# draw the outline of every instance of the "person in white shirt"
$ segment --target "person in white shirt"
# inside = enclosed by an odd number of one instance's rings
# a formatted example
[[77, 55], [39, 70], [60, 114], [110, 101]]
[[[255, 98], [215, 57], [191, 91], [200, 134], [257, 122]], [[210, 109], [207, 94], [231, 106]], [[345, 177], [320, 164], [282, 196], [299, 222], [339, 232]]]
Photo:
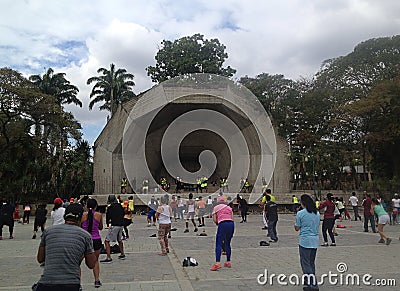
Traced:
[[159, 222], [158, 237], [160, 243], [161, 249], [161, 253], [159, 253], [159, 255], [164, 256], [168, 254], [169, 252], [168, 240], [168, 236], [171, 230], [171, 223], [172, 211], [171, 207], [167, 204], [167, 200], [165, 197], [161, 197], [161, 204], [158, 208], [156, 214], [156, 218], [157, 218]]
[[397, 211], [396, 217], [394, 222], [393, 220], [393, 223], [399, 223], [399, 219], [400, 205], [400, 201], [399, 196], [396, 192], [394, 195], [394, 199], [393, 197], [392, 202], [393, 209], [396, 209]]
[[52, 225], [56, 225], [63, 224], [65, 223], [64, 216], [65, 212], [65, 208], [62, 207], [63, 202], [61, 198], [56, 198], [54, 201], [54, 207], [52, 211], [51, 212], [51, 217]]
[[358, 217], [361, 222], [361, 217], [358, 212], [358, 198], [356, 197], [356, 193], [354, 192], [352, 192], [352, 194], [349, 199], [349, 201], [351, 204], [353, 208], [355, 220], [356, 222]]

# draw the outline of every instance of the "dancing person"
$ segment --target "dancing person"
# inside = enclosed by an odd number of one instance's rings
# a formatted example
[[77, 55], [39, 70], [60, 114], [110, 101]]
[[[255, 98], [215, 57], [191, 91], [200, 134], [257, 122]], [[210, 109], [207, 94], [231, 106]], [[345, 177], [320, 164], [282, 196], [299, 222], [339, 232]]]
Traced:
[[124, 210], [124, 216], [123, 221], [124, 221], [123, 225], [124, 229], [123, 234], [123, 238], [121, 239], [125, 240], [129, 239], [129, 232], [128, 227], [132, 224], [132, 220], [133, 216], [132, 212], [129, 206], [129, 202], [125, 200], [123, 208]]
[[237, 197], [238, 205], [240, 209], [241, 216], [241, 220], [240, 223], [247, 222], [247, 215], [248, 205], [246, 200], [238, 194], [237, 193]]
[[161, 248], [161, 253], [158, 255], [165, 256], [168, 252], [169, 254], [168, 237], [169, 236], [171, 229], [171, 224], [172, 210], [170, 206], [168, 205], [168, 201], [165, 197], [161, 197], [160, 202], [161, 200], [161, 205], [157, 208], [156, 215], [157, 220], [158, 218], [159, 224], [158, 233], [158, 237]]
[[364, 208], [364, 232], [368, 232], [368, 222], [370, 222], [373, 233], [376, 233], [375, 220], [375, 219], [374, 215], [372, 215], [370, 210], [371, 208], [372, 202], [370, 194], [367, 194], [365, 191], [364, 201], [363, 199], [362, 205]]
[[357, 221], [357, 217], [360, 221], [362, 220], [361, 217], [358, 212], [358, 199], [355, 192], [352, 192], [352, 194], [349, 199], [349, 201], [351, 204], [353, 209], [354, 215], [354, 220]]
[[102, 286], [102, 284], [99, 278], [100, 268], [98, 259], [102, 248], [102, 242], [100, 232], [103, 228], [103, 217], [101, 213], [96, 211], [98, 205], [96, 199], [89, 198], [86, 202], [87, 211], [83, 213], [81, 223], [82, 221], [81, 227], [85, 230], [90, 234], [92, 239], [95, 257], [96, 257], [95, 265], [93, 269], [94, 278], [95, 280], [94, 285], [96, 289]]
[[193, 199], [193, 194], [191, 193], [189, 193], [189, 198], [186, 202], [186, 209], [187, 215], [185, 224], [186, 226], [184, 233], [188, 233], [189, 231], [189, 220], [191, 220], [193, 225], [194, 225], [194, 232], [197, 232], [198, 230], [194, 217], [195, 217], [196, 206], [196, 202]]
[[31, 211], [31, 206], [29, 202], [24, 205], [23, 219], [23, 223], [25, 223], [25, 221], [28, 225], [29, 223], [29, 222]]
[[[158, 203], [154, 196], [153, 195], [148, 203], [148, 212], [147, 217], [148, 227], [152, 226], [151, 225], [155, 226], [156, 224], [156, 216], [155, 218], [156, 211], [158, 207]], [[153, 224], [150, 223], [153, 221]]]
[[48, 212], [46, 208], [46, 205], [42, 204], [40, 204], [37, 209], [36, 211], [34, 223], [34, 229], [32, 239], [36, 239], [37, 233], [39, 227], [41, 228], [41, 232], [43, 233], [45, 228], [45, 224], [47, 219], [47, 214]]
[[92, 239], [89, 233], [80, 227], [82, 217], [84, 210], [81, 204], [75, 203], [70, 205], [66, 208], [64, 218], [65, 224], [54, 225], [44, 230], [38, 250], [37, 257], [37, 261], [41, 264], [45, 263], [43, 273], [37, 284], [34, 285], [33, 290], [40, 291], [56, 290], [59, 291], [78, 291], [81, 287], [80, 283], [81, 279], [80, 272], [80, 267], [83, 257], [87, 266], [91, 269], [95, 268], [96, 261], [96, 257], [94, 252]]
[[[51, 210], [51, 215], [52, 225], [56, 225], [63, 224], [66, 222], [64, 220], [65, 208], [62, 207], [63, 201], [61, 198], [56, 198], [54, 201], [54, 206], [52, 212]], [[72, 202], [70, 205], [73, 204]]]
[[335, 207], [333, 195], [332, 193], [328, 193], [325, 201], [319, 204], [318, 209], [318, 210], [323, 209], [326, 207], [326, 209], [324, 213], [324, 217], [322, 226], [322, 230], [324, 241], [324, 243], [320, 245], [326, 247], [328, 246], [328, 242], [327, 233], [328, 231], [331, 241], [331, 246], [336, 246], [335, 238], [334, 235], [333, 230], [335, 218], [334, 211], [335, 211]]
[[106, 259], [100, 261], [100, 263], [112, 263], [110, 244], [110, 242], [114, 242], [117, 241], [120, 249], [121, 255], [118, 256], [118, 259], [125, 260], [126, 258], [124, 251], [124, 246], [122, 240], [123, 225], [124, 211], [122, 206], [117, 200], [115, 195], [110, 194], [108, 200], [111, 204], [107, 209], [108, 216], [110, 220], [111, 225], [108, 231], [105, 241], [105, 247], [107, 255]]
[[304, 275], [303, 283], [305, 286], [302, 290], [318, 290], [317, 281], [315, 274], [315, 261], [319, 240], [319, 235], [318, 235], [320, 219], [320, 215], [312, 198], [308, 194], [303, 194], [300, 199], [300, 203], [303, 209], [297, 212], [295, 225], [294, 227], [296, 231], [300, 231], [299, 247], [300, 263]]
[[227, 258], [225, 264], [224, 262], [224, 267], [231, 268], [231, 242], [233, 235], [234, 231], [234, 227], [233, 212], [232, 208], [225, 204], [223, 197], [219, 196], [217, 200], [219, 204], [214, 207], [212, 216], [213, 222], [217, 225], [216, 244], [215, 249], [216, 263], [211, 266], [210, 271], [216, 271], [222, 267], [220, 263], [222, 252], [222, 243], [224, 243]]
[[371, 208], [370, 211], [371, 215], [377, 214], [378, 218], [378, 231], [380, 235], [381, 239], [380, 237], [379, 243], [386, 243], [387, 246], [391, 243], [392, 239], [387, 236], [383, 231], [384, 226], [390, 222], [390, 219], [388, 214], [384, 209], [381, 204], [376, 198], [372, 198]]

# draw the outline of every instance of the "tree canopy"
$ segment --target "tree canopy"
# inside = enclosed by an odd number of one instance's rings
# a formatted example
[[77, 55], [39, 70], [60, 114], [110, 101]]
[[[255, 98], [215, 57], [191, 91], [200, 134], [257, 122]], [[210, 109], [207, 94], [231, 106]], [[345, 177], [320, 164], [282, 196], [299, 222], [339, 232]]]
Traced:
[[68, 172], [73, 170], [78, 171], [89, 170], [91, 163], [87, 158], [76, 158], [82, 161], [78, 169], [74, 168], [75, 164], [70, 162], [70, 156], [79, 157], [75, 152], [75, 141], [79, 146], [82, 142], [81, 126], [75, 119], [71, 113], [65, 112], [61, 105], [63, 102], [59, 95], [57, 96], [44, 93], [37, 83], [33, 83], [25, 78], [18, 72], [8, 68], [0, 68], [0, 186], [2, 190], [2, 195], [11, 197], [18, 201], [47, 200], [56, 196], [87, 194], [91, 193], [91, 177], [76, 174], [74, 184], [64, 182], [72, 177]]
[[225, 45], [221, 44], [218, 39], [205, 40], [202, 34], [195, 34], [193, 35], [180, 38], [172, 42], [164, 39], [161, 43], [161, 47], [158, 51], [155, 57], [156, 61], [156, 65], [147, 67], [147, 73], [151, 78], [153, 82], [159, 83], [177, 76], [192, 73], [210, 73], [230, 77], [237, 71], [229, 66], [223, 68], [223, 64], [228, 57]]
[[136, 96], [132, 90], [132, 88], [135, 84], [133, 81], [135, 75], [127, 73], [126, 69], [116, 69], [114, 64], [112, 63], [109, 71], [105, 68], [99, 68], [97, 71], [101, 76], [92, 77], [87, 80], [87, 84], [95, 83], [90, 94], [90, 98], [94, 98], [89, 104], [89, 109], [91, 110], [96, 102], [104, 102], [99, 109], [102, 110], [106, 110], [110, 111], [112, 116], [115, 112], [116, 106]]

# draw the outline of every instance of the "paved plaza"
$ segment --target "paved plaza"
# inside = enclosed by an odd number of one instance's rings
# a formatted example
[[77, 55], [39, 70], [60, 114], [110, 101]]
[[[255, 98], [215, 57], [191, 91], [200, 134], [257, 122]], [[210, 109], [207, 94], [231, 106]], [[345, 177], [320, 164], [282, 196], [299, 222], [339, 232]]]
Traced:
[[[150, 236], [157, 233], [155, 226], [147, 227], [146, 216], [135, 216], [133, 225], [129, 227], [131, 239], [124, 242], [127, 258], [124, 262], [117, 259], [117, 255], [113, 255], [113, 263], [100, 265], [100, 278], [103, 284], [99, 290], [249, 290], [302, 290], [302, 286], [294, 286], [289, 282], [295, 282], [296, 275], [301, 278], [298, 250], [298, 234], [293, 228], [295, 217], [290, 214], [280, 215], [278, 226], [279, 242], [268, 247], [259, 247], [259, 241], [267, 239], [265, 230], [261, 230], [261, 215], [250, 215], [247, 223], [237, 223], [241, 220], [236, 216], [235, 233], [233, 241], [232, 269], [223, 267], [217, 272], [208, 271], [214, 260], [215, 227], [210, 219], [206, 219], [206, 228], [199, 228], [199, 233], [204, 229], [208, 236], [198, 236], [191, 225], [190, 233], [184, 233], [184, 221], [174, 222], [172, 227], [178, 228], [172, 234], [170, 241], [170, 255], [163, 257], [158, 255], [160, 248], [158, 239]], [[400, 278], [399, 274], [400, 254], [400, 225], [386, 226], [385, 230], [393, 239], [391, 246], [378, 244], [379, 234], [363, 232], [362, 221], [342, 221], [347, 228], [338, 230], [337, 247], [319, 248], [317, 254], [317, 276], [331, 272], [333, 283], [336, 275], [358, 274], [360, 281], [360, 286], [345, 286], [345, 279], [341, 285], [339, 275], [337, 284], [330, 284], [328, 276], [319, 290], [399, 290]], [[43, 270], [36, 261], [36, 253], [40, 239], [32, 240], [33, 217], [30, 225], [15, 224], [15, 239], [8, 240], [8, 227], [3, 228], [3, 239], [0, 243], [0, 290], [30, 290], [30, 286], [38, 280]], [[82, 280], [83, 290], [95, 290], [92, 271], [82, 263]], [[398, 287], [378, 287], [374, 285], [377, 279], [395, 279]], [[182, 261], [189, 256], [194, 258], [199, 262], [199, 266], [182, 268]], [[264, 286], [257, 283], [257, 276], [261, 281], [266, 278], [258, 274], [265, 274], [267, 269], [267, 275], [276, 274], [271, 285], [269, 280]], [[277, 281], [278, 274], [286, 274], [286, 279], [281, 275], [281, 280], [287, 283], [287, 286], [280, 285]], [[364, 277], [372, 286], [366, 286], [362, 281], [364, 274], [370, 274], [373, 278]], [[347, 271], [340, 273], [337, 268], [342, 272], [345, 267], [343, 263], [347, 265]], [[102, 236], [106, 236], [107, 230], [102, 230]], [[100, 259], [106, 256], [101, 254]]]

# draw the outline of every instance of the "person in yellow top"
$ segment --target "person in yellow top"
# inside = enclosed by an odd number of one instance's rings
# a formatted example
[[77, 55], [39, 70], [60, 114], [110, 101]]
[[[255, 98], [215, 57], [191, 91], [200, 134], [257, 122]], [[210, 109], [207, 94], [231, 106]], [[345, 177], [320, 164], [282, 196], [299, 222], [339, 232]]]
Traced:
[[124, 194], [126, 193], [126, 187], [128, 186], [128, 182], [126, 178], [125, 177], [121, 179], [121, 193]]
[[134, 199], [132, 195], [128, 197], [128, 206], [129, 208], [133, 213], [134, 209]]
[[298, 210], [300, 206], [298, 199], [294, 194], [292, 197], [293, 207], [293, 211], [294, 215], [296, 215]]

